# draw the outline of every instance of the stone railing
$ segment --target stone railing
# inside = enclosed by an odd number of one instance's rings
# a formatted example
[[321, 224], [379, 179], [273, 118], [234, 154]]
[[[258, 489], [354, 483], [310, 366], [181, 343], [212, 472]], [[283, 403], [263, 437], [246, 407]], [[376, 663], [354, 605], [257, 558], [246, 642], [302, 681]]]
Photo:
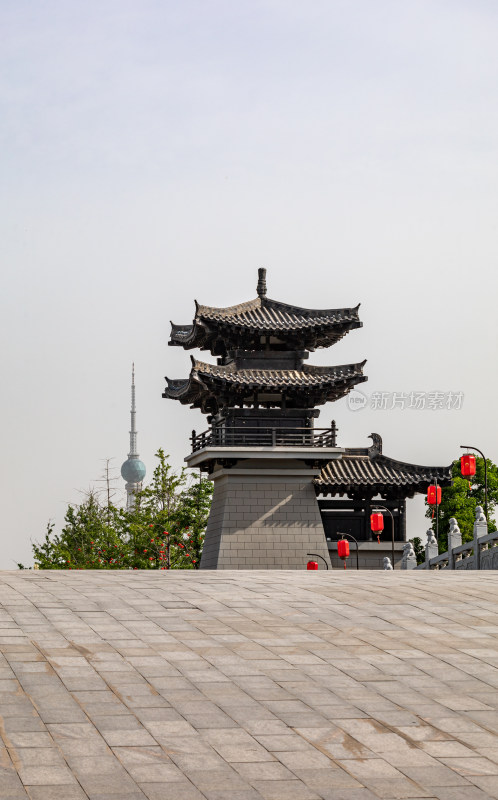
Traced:
[[407, 543], [403, 556], [402, 569], [471, 570], [489, 570], [498, 569], [498, 531], [488, 534], [487, 523], [481, 507], [477, 505], [473, 533], [473, 540], [462, 545], [461, 531], [455, 518], [450, 518], [450, 530], [448, 536], [448, 551], [438, 555], [438, 546], [431, 528], [427, 533], [427, 542], [425, 548], [425, 562], [417, 566], [415, 555], [411, 543]]

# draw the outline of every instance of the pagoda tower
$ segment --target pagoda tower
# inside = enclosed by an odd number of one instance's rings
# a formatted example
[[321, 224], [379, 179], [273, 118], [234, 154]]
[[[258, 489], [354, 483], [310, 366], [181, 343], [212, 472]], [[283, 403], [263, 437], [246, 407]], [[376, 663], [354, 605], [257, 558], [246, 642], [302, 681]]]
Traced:
[[172, 325], [169, 345], [209, 351], [217, 360], [216, 365], [193, 358], [189, 377], [185, 379], [166, 379], [167, 384], [163, 397], [177, 400], [206, 414], [209, 429], [201, 434], [192, 433], [192, 452], [185, 460], [189, 467], [196, 467], [208, 473], [215, 486], [201, 563], [201, 569], [303, 569], [312, 552], [331, 564], [313, 481], [325, 465], [342, 455], [343, 449], [336, 446], [335, 427], [317, 428], [314, 424], [320, 413], [316, 406], [344, 397], [351, 388], [367, 379], [363, 374], [364, 362], [330, 367], [313, 366], [306, 363], [311, 350], [332, 346], [351, 330], [361, 327], [357, 306], [353, 308], [310, 310], [267, 298], [266, 269], [259, 269], [256, 299], [226, 308], [216, 308], [195, 303], [195, 316], [191, 325]]

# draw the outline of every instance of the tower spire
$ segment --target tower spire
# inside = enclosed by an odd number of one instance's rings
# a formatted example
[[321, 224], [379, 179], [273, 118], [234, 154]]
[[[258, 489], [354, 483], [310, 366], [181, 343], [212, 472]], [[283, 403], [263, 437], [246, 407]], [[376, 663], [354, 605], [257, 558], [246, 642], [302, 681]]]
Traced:
[[136, 492], [140, 491], [146, 472], [145, 466], [139, 458], [137, 447], [136, 412], [135, 381], [135, 368], [133, 361], [132, 368], [131, 395], [131, 422], [129, 434], [130, 436], [130, 448], [127, 460], [123, 464], [121, 468], [121, 475], [126, 482], [127, 500], [127, 509], [130, 510], [134, 507]]
[[129, 457], [138, 457], [137, 446], [136, 416], [135, 386], [135, 372], [134, 361], [132, 367], [131, 399], [131, 418], [130, 441], [130, 451], [128, 455]]

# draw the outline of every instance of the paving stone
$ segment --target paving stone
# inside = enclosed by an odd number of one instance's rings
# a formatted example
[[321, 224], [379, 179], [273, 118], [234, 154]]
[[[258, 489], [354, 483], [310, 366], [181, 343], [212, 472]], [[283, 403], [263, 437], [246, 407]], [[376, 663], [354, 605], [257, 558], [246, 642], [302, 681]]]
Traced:
[[74, 785], [57, 785], [55, 786], [46, 785], [42, 786], [29, 786], [27, 789], [30, 800], [87, 800], [87, 795], [80, 786]]
[[422, 797], [426, 794], [421, 786], [416, 784], [382, 758], [376, 758], [363, 761], [351, 759], [337, 761], [341, 766], [361, 783], [367, 786], [380, 795], [384, 794], [388, 797], [408, 798], [413, 797]]
[[330, 768], [334, 763], [329, 757], [311, 747], [309, 750], [281, 752], [275, 752], [274, 754], [279, 761], [291, 770], [295, 771], [299, 769], [319, 769]]
[[[296, 728], [296, 732], [318, 750], [326, 756], [333, 759], [347, 758], [375, 758], [376, 754], [357, 740], [341, 729], [335, 726], [334, 727], [310, 729], [304, 728]], [[299, 749], [307, 751], [302, 745]], [[286, 750], [291, 749], [282, 747]]]
[[[378, 800], [379, 795], [372, 793], [369, 789], [363, 788], [348, 788], [326, 787], [320, 787], [320, 797], [324, 800]], [[416, 797], [412, 800], [418, 800]]]
[[59, 750], [55, 748], [42, 747], [34, 748], [24, 747], [26, 748], [13, 748], [9, 750], [10, 759], [18, 770], [21, 766], [63, 766], [65, 762]]
[[110, 730], [106, 729], [101, 732], [103, 738], [108, 745], [112, 747], [123, 746], [143, 746], [154, 745], [157, 743], [147, 730], [138, 728], [133, 730], [126, 730], [116, 729]]
[[178, 800], [206, 800], [206, 794], [202, 793], [189, 781], [185, 780], [183, 783], [175, 782], [174, 787], [174, 796], [171, 794], [171, 783], [143, 783], [139, 786], [148, 800]]
[[340, 767], [335, 766], [335, 768], [330, 767], [314, 769], [307, 768], [303, 769], [297, 768], [293, 770], [294, 774], [304, 783], [308, 786], [323, 795], [326, 790], [344, 790], [348, 789], [361, 788], [361, 783]]
[[244, 791], [250, 788], [249, 783], [244, 780], [238, 775], [236, 771], [226, 767], [221, 766], [218, 768], [196, 769], [190, 769], [186, 770], [186, 774], [189, 779], [199, 790], [203, 792], [207, 790], [239, 791]]
[[119, 775], [123, 774], [123, 766], [116, 756], [110, 751], [107, 755], [89, 756], [83, 756], [79, 755], [66, 757], [68, 764], [78, 779], [81, 776], [108, 775]]
[[42, 719], [37, 714], [29, 717], [9, 717], [4, 720], [4, 729], [7, 734], [12, 731], [25, 731], [29, 732], [44, 731], [45, 727]]
[[23, 765], [19, 767], [18, 771], [20, 779], [25, 786], [36, 785], [48, 785], [75, 784], [76, 780], [66, 765], [36, 765]]
[[439, 798], [437, 800], [489, 800], [490, 795], [475, 786], [469, 785], [464, 787], [457, 787], [453, 786], [449, 787], [434, 787], [431, 792], [431, 797]]
[[99, 790], [95, 791], [91, 788], [87, 790], [87, 795], [90, 800], [145, 800], [145, 796], [141, 790], [138, 787], [130, 791], [122, 787], [111, 785], [102, 793]]
[[399, 767], [400, 771], [409, 778], [425, 788], [437, 786], [470, 786], [469, 781], [462, 776], [442, 764], [439, 763], [435, 766], [425, 767], [405, 765]]
[[256, 762], [275, 761], [275, 757], [259, 744], [254, 738], [244, 731], [237, 729], [213, 729], [202, 732], [202, 736], [203, 740], [209, 743], [211, 747], [229, 763], [238, 762]]
[[176, 748], [175, 743], [168, 748], [164, 748], [166, 752], [174, 763], [188, 775], [193, 771], [222, 769], [227, 765], [223, 758], [213, 749], [206, 749], [202, 751], [194, 745], [194, 747], [191, 738], [187, 751], [184, 747], [184, 753], [175, 752]]
[[137, 783], [148, 782], [181, 782], [185, 780], [183, 772], [176, 766], [160, 747], [118, 747], [113, 749], [114, 753], [130, 775]]
[[366, 800], [403, 797], [478, 800], [498, 796], [498, 626], [495, 622], [498, 597], [498, 573], [443, 573], [321, 573], [311, 576], [304, 570], [287, 572], [102, 572], [0, 573], [0, 677], [3, 736], [10, 749], [2, 751], [0, 800], [30, 797], [34, 800], [138, 800], [316, 800]]
[[183, 737], [188, 736], [197, 736], [196, 730], [186, 721], [180, 718], [179, 720], [146, 720], [143, 724], [149, 733], [160, 743], [162, 739], [168, 739], [173, 736]]
[[474, 757], [470, 758], [460, 757], [454, 758], [441, 758], [442, 763], [449, 767], [454, 771], [461, 775], [470, 776], [493, 775], [498, 775], [498, 764], [485, 758]]
[[0, 797], [3, 800], [11, 795], [14, 796], [25, 797], [26, 793], [21, 781], [5, 751], [2, 751], [2, 756], [0, 768]]
[[220, 789], [212, 790], [204, 790], [203, 794], [206, 800], [262, 800], [262, 795], [253, 788], [245, 790], [224, 790]]
[[421, 742], [420, 746], [422, 750], [437, 758], [448, 757], [471, 757], [476, 755], [476, 753], [468, 747], [459, 742], [446, 740], [448, 741], [431, 741]]
[[256, 781], [253, 786], [265, 800], [320, 800], [320, 796], [304, 783], [296, 779], [291, 781]]
[[106, 795], [119, 795], [119, 798], [124, 797], [128, 794], [139, 793], [138, 788], [134, 780], [124, 771], [114, 774], [85, 774], [79, 776], [79, 782], [86, 793], [91, 797], [103, 794]]
[[494, 776], [473, 776], [468, 779], [477, 787], [483, 791], [490, 797], [494, 798], [498, 798], [498, 777]]
[[11, 731], [5, 734], [5, 742], [9, 748], [21, 748], [54, 747], [54, 742], [49, 733], [46, 731], [29, 732], [23, 731]]
[[266, 781], [269, 780], [292, 780], [294, 776], [290, 770], [285, 767], [282, 763], [276, 762], [244, 763], [237, 763], [233, 765], [235, 770], [239, 773], [244, 780], [251, 784], [255, 781], [260, 780]]

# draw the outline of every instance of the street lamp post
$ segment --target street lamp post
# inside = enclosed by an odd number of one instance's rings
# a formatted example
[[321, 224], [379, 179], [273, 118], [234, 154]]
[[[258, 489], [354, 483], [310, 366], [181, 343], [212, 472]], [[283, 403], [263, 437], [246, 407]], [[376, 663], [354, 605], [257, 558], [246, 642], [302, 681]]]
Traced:
[[435, 506], [435, 512], [433, 511], [433, 518], [435, 513], [436, 525], [436, 540], [439, 545], [439, 516], [438, 512], [439, 506], [441, 502], [441, 487], [438, 486], [438, 480], [436, 475], [434, 480], [434, 484], [432, 484], [428, 487], [427, 494], [427, 501], [430, 506]]
[[395, 552], [394, 545], [394, 519], [393, 515], [391, 511], [385, 507], [377, 505], [375, 509], [371, 509], [374, 514], [378, 511], [385, 511], [390, 514], [392, 525], [391, 524], [392, 543], [392, 566], [394, 571], [394, 556]]
[[460, 448], [463, 449], [469, 449], [477, 451], [482, 457], [484, 461], [485, 486], [485, 512], [486, 522], [488, 519], [488, 507], [487, 484], [487, 461], [485, 456], [483, 452], [478, 448], [474, 446], [465, 446], [461, 445]]
[[327, 571], [329, 568], [328, 564], [324, 557], [319, 554], [309, 553], [307, 553], [307, 556], [312, 556], [320, 558], [323, 562], [324, 561]]
[[438, 509], [439, 504], [438, 502], [439, 498], [438, 487], [437, 476], [435, 480], [436, 492], [436, 509], [435, 507], [436, 515], [436, 540], [438, 544], [438, 553], [439, 551], [439, 507]]

